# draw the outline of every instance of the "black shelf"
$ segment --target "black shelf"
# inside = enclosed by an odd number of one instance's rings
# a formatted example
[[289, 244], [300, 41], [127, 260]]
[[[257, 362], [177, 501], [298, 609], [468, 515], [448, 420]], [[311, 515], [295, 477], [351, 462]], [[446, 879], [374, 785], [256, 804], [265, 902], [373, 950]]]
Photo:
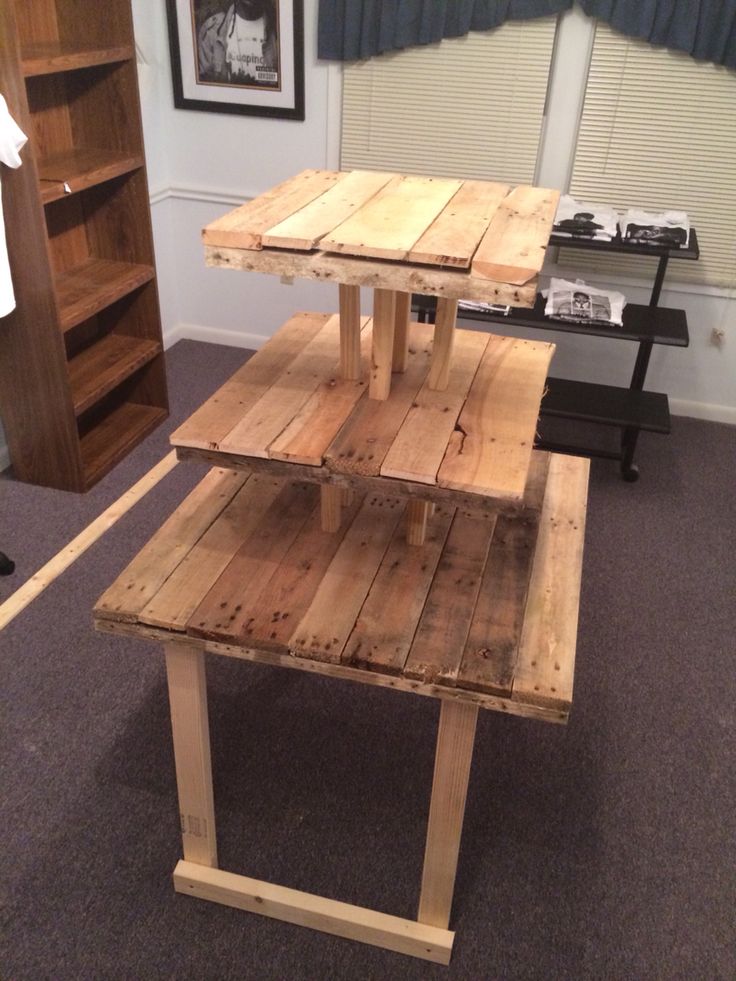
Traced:
[[663, 434], [671, 432], [667, 394], [633, 390], [594, 383], [549, 377], [545, 394], [541, 406], [541, 416], [552, 416], [622, 428], [633, 428]]
[[[670, 433], [670, 417], [667, 394], [644, 391], [644, 384], [654, 344], [681, 347], [689, 346], [689, 338], [686, 315], [682, 310], [662, 308], [658, 306], [669, 259], [697, 260], [700, 254], [696, 230], [691, 228], [687, 248], [676, 248], [623, 241], [619, 235], [610, 241], [552, 235], [548, 245], [560, 248], [644, 256], [657, 259], [657, 268], [648, 305], [628, 303], [624, 308], [621, 327], [563, 321], [545, 317], [545, 299], [538, 293], [533, 309], [512, 308], [507, 316], [459, 308], [458, 315], [463, 319], [487, 323], [498, 329], [507, 326], [580, 334], [636, 342], [638, 346], [632, 377], [628, 388], [550, 377], [540, 411], [541, 415], [621, 429], [620, 450], [616, 452], [591, 446], [564, 445], [539, 438], [537, 446], [548, 450], [612, 459], [619, 462], [622, 476], [627, 482], [638, 479], [638, 470], [633, 461], [638, 435], [643, 430], [663, 434]], [[412, 306], [421, 321], [434, 321], [435, 298], [413, 295]]]

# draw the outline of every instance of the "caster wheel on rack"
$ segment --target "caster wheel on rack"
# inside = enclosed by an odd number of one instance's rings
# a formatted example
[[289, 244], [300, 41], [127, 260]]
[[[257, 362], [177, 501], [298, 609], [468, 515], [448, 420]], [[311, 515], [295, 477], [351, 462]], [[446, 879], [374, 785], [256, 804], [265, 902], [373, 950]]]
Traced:
[[11, 575], [14, 571], [15, 567], [15, 563], [7, 557], [4, 553], [0, 552], [0, 575]]
[[633, 465], [628, 468], [622, 470], [622, 478], [627, 482], [634, 482], [638, 481], [639, 477], [639, 470], [637, 465]]

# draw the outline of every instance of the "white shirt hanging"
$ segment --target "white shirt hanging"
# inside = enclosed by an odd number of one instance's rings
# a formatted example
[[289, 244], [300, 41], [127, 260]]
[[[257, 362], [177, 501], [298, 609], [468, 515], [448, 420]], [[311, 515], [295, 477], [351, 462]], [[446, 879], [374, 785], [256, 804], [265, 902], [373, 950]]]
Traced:
[[[25, 145], [27, 138], [10, 115], [5, 99], [0, 94], [0, 163], [14, 169], [20, 166], [22, 162], [19, 153], [20, 149]], [[0, 318], [8, 315], [16, 306], [8, 257], [1, 197], [0, 198]]]

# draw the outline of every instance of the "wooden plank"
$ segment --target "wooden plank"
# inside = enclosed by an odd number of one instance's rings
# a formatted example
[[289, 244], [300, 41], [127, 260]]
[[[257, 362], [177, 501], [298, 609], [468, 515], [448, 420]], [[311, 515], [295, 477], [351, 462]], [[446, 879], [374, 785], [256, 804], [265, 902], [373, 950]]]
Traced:
[[458, 511], [455, 516], [404, 668], [404, 675], [427, 682], [455, 684], [472, 619], [495, 522], [491, 519], [479, 519]]
[[324, 575], [362, 503], [363, 497], [357, 497], [352, 503], [343, 505], [342, 520], [337, 532], [324, 532], [321, 523], [321, 508], [316, 508], [289, 549], [266, 587], [249, 607], [249, 614], [241, 640], [261, 648], [288, 651], [288, 643], [294, 629], [304, 616]]
[[213, 584], [227, 566], [243, 542], [259, 524], [275, 496], [283, 485], [283, 480], [260, 474], [253, 474], [220, 514], [138, 616], [139, 621], [181, 632]]
[[339, 317], [334, 315], [293, 360], [255, 404], [220, 441], [222, 451], [263, 458], [269, 458], [269, 447], [286, 428], [318, 388], [336, 378], [338, 367], [339, 333]]
[[268, 447], [269, 458], [297, 464], [320, 466], [330, 445], [350, 416], [351, 412], [360, 399], [366, 396], [372, 337], [372, 326], [369, 318], [363, 318], [359, 326], [365, 327], [361, 337], [361, 369], [358, 380], [344, 380], [336, 374], [321, 383], [295, 415], [283, 431]]
[[343, 379], [356, 381], [360, 379], [362, 374], [360, 337], [361, 331], [360, 304], [360, 288], [356, 286], [351, 286], [339, 284], [340, 345], [340, 375]]
[[374, 295], [372, 349], [369, 391], [369, 398], [376, 400], [386, 400], [390, 394], [396, 310], [396, 294], [391, 290], [375, 289]]
[[174, 871], [174, 887], [177, 892], [302, 926], [446, 965], [450, 960], [454, 933], [393, 916], [265, 882], [180, 861]]
[[497, 520], [473, 618], [456, 683], [462, 687], [503, 695], [510, 697], [517, 660], [525, 607], [539, 525], [538, 519], [500, 516]]
[[388, 289], [450, 298], [472, 300], [529, 308], [533, 307], [536, 300], [538, 284], [536, 277], [522, 286], [492, 280], [457, 269], [415, 265], [407, 263], [378, 263], [372, 259], [327, 253], [322, 251], [303, 253], [273, 249], [258, 251], [221, 247], [205, 247], [205, 261], [207, 266], [276, 275], [285, 277], [315, 279], [319, 281]]
[[201, 867], [217, 867], [217, 852], [210, 747], [204, 651], [169, 642], [165, 647], [165, 653], [180, 819], [184, 859]]
[[431, 326], [412, 323], [410, 327], [410, 339], [407, 368], [405, 372], [393, 378], [391, 398], [383, 401], [364, 399], [359, 403], [346, 424], [325, 452], [325, 463], [332, 472], [378, 476], [384, 458], [395, 438], [416, 396], [425, 380], [429, 367], [432, 339]]
[[[180, 643], [190, 644], [198, 649], [203, 645], [206, 652], [249, 662], [258, 663], [351, 682], [458, 703], [469, 704], [510, 715], [558, 724], [565, 724], [569, 716], [569, 711], [500, 697], [443, 685], [425, 684], [416, 680], [342, 664], [316, 661], [291, 655], [278, 650], [269, 650], [243, 645], [242, 639], [236, 644], [187, 638], [183, 634]], [[99, 632], [163, 643], [172, 639], [169, 631], [143, 624], [97, 619], [94, 625]]]
[[430, 808], [418, 916], [420, 922], [445, 930], [449, 924], [473, 751], [478, 710], [475, 706], [457, 705], [442, 703], [441, 707]]
[[589, 471], [589, 460], [553, 454], [542, 513], [512, 694], [512, 699], [569, 711], [572, 697]]
[[460, 181], [427, 177], [397, 176], [386, 185], [358, 211], [322, 239], [322, 247], [327, 251], [375, 258], [405, 260], [413, 246], [462, 185]]
[[456, 322], [458, 301], [440, 297], [437, 301], [437, 305], [432, 358], [427, 384], [430, 389], [438, 391], [444, 391], [448, 384], [456, 332]]
[[417, 625], [456, 510], [450, 506], [439, 506], [428, 519], [427, 530], [423, 547], [419, 550], [408, 543], [402, 526], [398, 525], [345, 648], [342, 661], [367, 669], [397, 675], [402, 670], [411, 646]]
[[346, 533], [316, 592], [313, 601], [289, 640], [289, 649], [298, 656], [338, 663], [395, 529], [404, 511], [404, 503], [395, 498], [372, 496], [365, 500], [355, 519]]
[[184, 423], [169, 437], [173, 446], [212, 449], [218, 449], [220, 442], [226, 435], [288, 368], [295, 358], [327, 323], [330, 315], [319, 313], [297, 313], [212, 396]]
[[0, 631], [4, 628], [90, 547], [177, 465], [176, 457], [173, 450], [93, 521], [77, 536], [0, 605]]
[[269, 190], [206, 226], [202, 231], [204, 245], [254, 250], [262, 249], [262, 237], [267, 231], [323, 194], [335, 184], [341, 175], [331, 171], [308, 169]]
[[541, 399], [554, 345], [492, 335], [463, 409], [459, 417], [438, 475], [439, 485], [457, 490], [469, 490], [501, 498], [522, 499], [536, 430]]
[[318, 487], [311, 484], [287, 484], [276, 497], [255, 528], [242, 543], [237, 552], [188, 620], [187, 631], [192, 637], [230, 641], [242, 635], [250, 615], [250, 611], [316, 506], [319, 495]]
[[247, 477], [242, 474], [217, 468], [209, 472], [168, 519], [97, 602], [95, 606], [95, 617], [133, 621], [147, 605], [160, 588], [219, 515], [222, 509], [242, 487]]
[[523, 285], [535, 279], [542, 267], [560, 195], [558, 190], [521, 186], [514, 189], [500, 204], [472, 259], [472, 271], [474, 275], [518, 285]]
[[412, 262], [469, 268], [472, 257], [498, 207], [510, 190], [508, 185], [490, 182], [466, 180], [448, 204], [427, 229], [412, 248], [406, 258]]
[[413, 401], [401, 426], [385, 457], [380, 471], [383, 476], [434, 484], [447, 447], [488, 343], [488, 334], [459, 329], [447, 387], [444, 391], [433, 391], [427, 380]]
[[411, 320], [411, 294], [406, 292], [395, 292], [395, 314], [394, 337], [392, 361], [392, 371], [403, 373], [406, 369], [408, 362], [409, 328]]
[[315, 248], [321, 239], [365, 204], [382, 188], [395, 178], [395, 174], [364, 171], [341, 172], [335, 183], [316, 199], [266, 231], [262, 236], [262, 246], [307, 251]]

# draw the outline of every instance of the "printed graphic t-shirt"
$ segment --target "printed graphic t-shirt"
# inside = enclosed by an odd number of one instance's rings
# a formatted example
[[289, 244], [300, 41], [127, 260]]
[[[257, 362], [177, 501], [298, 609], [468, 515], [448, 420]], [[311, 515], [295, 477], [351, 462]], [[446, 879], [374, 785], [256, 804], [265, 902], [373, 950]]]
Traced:
[[[10, 115], [5, 99], [0, 94], [0, 162], [14, 169], [21, 165], [21, 160], [19, 152], [26, 142], [27, 138]], [[9, 265], [2, 207], [2, 200], [0, 197], [0, 317], [4, 317], [15, 308], [15, 300], [10, 269]]]
[[263, 65], [263, 49], [266, 38], [264, 17], [257, 20], [247, 20], [236, 13], [233, 27], [228, 38], [226, 59], [232, 80], [237, 81], [256, 80], [256, 69]]

